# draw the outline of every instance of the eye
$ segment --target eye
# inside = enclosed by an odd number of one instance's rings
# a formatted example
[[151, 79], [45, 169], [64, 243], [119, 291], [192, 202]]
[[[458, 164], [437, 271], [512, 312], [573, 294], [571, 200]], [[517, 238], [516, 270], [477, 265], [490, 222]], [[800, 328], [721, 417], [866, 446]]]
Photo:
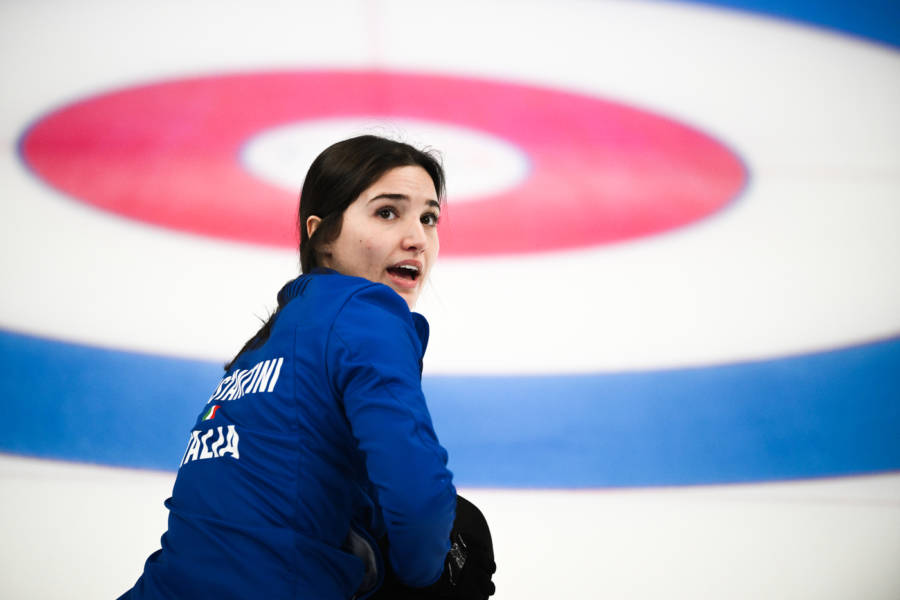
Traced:
[[391, 220], [397, 217], [397, 211], [392, 207], [383, 207], [376, 210], [375, 215], [380, 218], [386, 220]]
[[421, 220], [422, 223], [429, 226], [435, 226], [438, 224], [440, 219], [439, 215], [433, 212], [429, 212], [422, 215]]

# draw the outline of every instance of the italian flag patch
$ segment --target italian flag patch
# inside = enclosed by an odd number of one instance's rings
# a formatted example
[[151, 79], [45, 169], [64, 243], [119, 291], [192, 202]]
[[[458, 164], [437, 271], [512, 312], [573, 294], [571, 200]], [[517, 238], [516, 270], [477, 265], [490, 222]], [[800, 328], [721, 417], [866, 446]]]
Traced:
[[204, 414], [201, 420], [210, 420], [214, 418], [217, 411], [220, 407], [219, 405], [215, 405], [208, 409]]

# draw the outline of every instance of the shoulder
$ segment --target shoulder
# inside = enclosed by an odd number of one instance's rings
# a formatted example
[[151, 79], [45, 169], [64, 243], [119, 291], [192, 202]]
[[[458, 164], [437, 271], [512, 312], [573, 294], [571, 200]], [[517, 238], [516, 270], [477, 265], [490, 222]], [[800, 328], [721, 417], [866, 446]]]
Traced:
[[405, 322], [412, 323], [412, 315], [406, 302], [399, 295], [386, 285], [356, 278], [349, 278], [362, 282], [351, 290], [345, 297], [340, 308], [339, 318], [346, 318], [358, 315], [369, 314], [383, 318], [395, 318]]
[[342, 335], [350, 335], [355, 338], [370, 337], [382, 338], [386, 336], [393, 337], [399, 335], [416, 339], [423, 350], [427, 340], [428, 330], [427, 323], [422, 316], [411, 312], [405, 300], [386, 285], [366, 281], [365, 284], [355, 289], [345, 297], [334, 321], [334, 329]]
[[345, 275], [327, 269], [318, 269], [312, 273], [303, 275], [285, 285], [279, 295], [279, 302], [287, 303], [300, 296], [321, 305], [331, 305], [340, 310], [351, 300], [370, 304], [374, 307], [402, 314], [409, 311], [405, 301], [387, 286], [363, 278]]
[[364, 297], [373, 295], [370, 289], [379, 285], [361, 278], [346, 276], [333, 271], [318, 269], [311, 273], [302, 275], [284, 285], [278, 295], [280, 318], [283, 326], [295, 321], [308, 324], [330, 324], [352, 299], [360, 294]]
[[336, 329], [349, 333], [353, 337], [364, 336], [373, 330], [406, 330], [413, 333], [424, 346], [428, 336], [428, 325], [423, 316], [411, 312], [405, 300], [389, 287], [383, 284], [322, 269], [301, 276], [285, 285], [279, 294], [279, 303], [283, 305], [279, 319], [281, 327], [292, 327]]
[[421, 359], [427, 346], [429, 334], [429, 325], [422, 315], [411, 312], [405, 300], [388, 286], [360, 278], [335, 274], [322, 277], [322, 286], [316, 291], [328, 296], [335, 312], [328, 320], [329, 335], [347, 348], [359, 352], [374, 352], [395, 350], [398, 344], [409, 349]]

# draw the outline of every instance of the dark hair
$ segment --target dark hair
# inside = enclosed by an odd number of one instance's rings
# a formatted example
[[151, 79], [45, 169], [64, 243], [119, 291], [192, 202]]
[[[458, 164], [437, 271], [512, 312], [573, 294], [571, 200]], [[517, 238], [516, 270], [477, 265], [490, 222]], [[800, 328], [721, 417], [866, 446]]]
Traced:
[[[445, 194], [445, 175], [439, 158], [430, 150], [420, 150], [408, 144], [373, 135], [363, 135], [335, 143], [320, 153], [309, 168], [301, 190], [298, 214], [300, 264], [302, 273], [308, 273], [320, 265], [318, 248], [333, 241], [340, 235], [343, 213], [363, 192], [387, 172], [395, 168], [407, 166], [418, 166], [424, 169], [432, 179], [439, 201], [443, 201]], [[260, 329], [225, 367], [226, 372], [243, 352], [261, 346], [268, 338], [274, 321], [281, 308], [280, 304]], [[318, 216], [321, 221], [311, 237], [307, 235], [306, 221], [311, 216]]]

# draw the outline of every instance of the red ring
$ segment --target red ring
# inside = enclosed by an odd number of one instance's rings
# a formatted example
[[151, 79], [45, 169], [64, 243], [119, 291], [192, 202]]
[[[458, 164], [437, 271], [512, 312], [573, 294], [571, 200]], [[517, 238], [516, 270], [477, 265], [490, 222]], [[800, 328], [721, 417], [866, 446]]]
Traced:
[[420, 119], [481, 130], [516, 145], [530, 159], [531, 171], [519, 185], [496, 194], [450, 205], [441, 232], [442, 254], [465, 255], [536, 252], [597, 245], [666, 231], [706, 217], [734, 199], [747, 178], [740, 159], [718, 142], [692, 128], [654, 114], [593, 97], [523, 85], [468, 78], [373, 71], [300, 71], [214, 76], [170, 81], [107, 93], [66, 106], [38, 121], [23, 137], [21, 148], [25, 161], [42, 178], [73, 197], [112, 212], [164, 227], [251, 243], [292, 247], [296, 245], [296, 195], [259, 179], [240, 163], [240, 151], [245, 142], [265, 129], [305, 120], [365, 116]]

